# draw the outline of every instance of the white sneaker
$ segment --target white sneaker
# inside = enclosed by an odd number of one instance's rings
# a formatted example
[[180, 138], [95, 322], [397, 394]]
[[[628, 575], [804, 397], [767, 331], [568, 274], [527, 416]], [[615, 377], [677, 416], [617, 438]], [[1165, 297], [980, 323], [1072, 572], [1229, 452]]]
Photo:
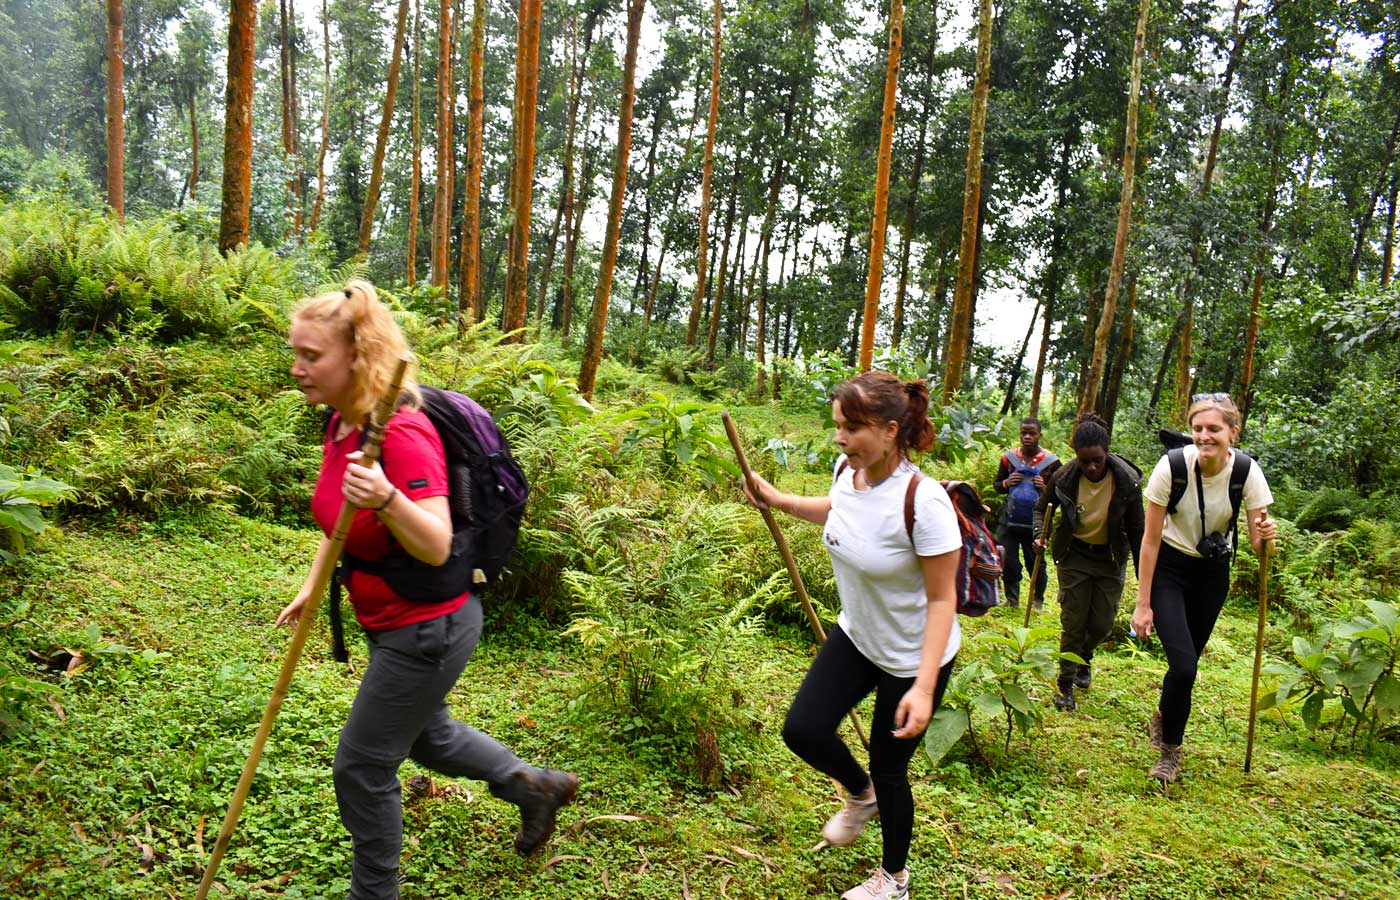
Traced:
[[823, 837], [829, 845], [839, 847], [848, 846], [857, 840], [870, 820], [878, 815], [878, 804], [872, 783], [864, 793], [856, 797], [847, 797], [843, 808], [831, 817], [822, 829]]
[[861, 885], [848, 891], [842, 895], [842, 900], [908, 900], [909, 896], [907, 873], [902, 882], [897, 880], [881, 867], [875, 869], [869, 879]]

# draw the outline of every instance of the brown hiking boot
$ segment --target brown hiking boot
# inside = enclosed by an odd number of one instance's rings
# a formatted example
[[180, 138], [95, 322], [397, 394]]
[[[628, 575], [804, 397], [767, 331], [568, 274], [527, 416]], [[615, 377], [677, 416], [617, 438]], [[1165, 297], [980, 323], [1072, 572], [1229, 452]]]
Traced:
[[1162, 717], [1160, 709], [1154, 711], [1149, 721], [1148, 730], [1151, 748], [1155, 750], [1161, 750], [1163, 746], [1163, 732]]
[[1178, 779], [1183, 764], [1183, 752], [1182, 745], [1162, 745], [1159, 760], [1149, 771], [1149, 776], [1161, 782], [1163, 786], [1173, 783]]
[[558, 809], [573, 802], [578, 788], [578, 778], [575, 774], [556, 770], [533, 769], [520, 776], [524, 783], [525, 793], [519, 804], [521, 823], [514, 844], [516, 852], [527, 857], [543, 846], [555, 830]]

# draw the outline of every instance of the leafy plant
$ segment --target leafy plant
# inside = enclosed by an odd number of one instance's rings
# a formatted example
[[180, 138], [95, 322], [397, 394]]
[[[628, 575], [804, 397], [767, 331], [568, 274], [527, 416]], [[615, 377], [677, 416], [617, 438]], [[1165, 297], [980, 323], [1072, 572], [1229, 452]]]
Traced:
[[13, 563], [26, 549], [28, 542], [50, 528], [40, 509], [74, 497], [74, 489], [69, 485], [32, 472], [22, 472], [0, 463], [0, 545], [0, 563]]
[[935, 766], [966, 732], [973, 744], [974, 753], [980, 757], [973, 720], [973, 713], [1004, 720], [1006, 727], [1004, 753], [1009, 749], [1011, 738], [1016, 729], [1025, 735], [1040, 722], [1044, 702], [1033, 698], [1028, 679], [1048, 680], [1054, 677], [1059, 659], [1082, 664], [1083, 660], [1073, 653], [1059, 653], [1050, 641], [1058, 637], [1059, 629], [1013, 627], [1007, 632], [984, 632], [971, 640], [975, 647], [986, 648], [986, 653], [953, 673], [940, 707], [924, 735], [924, 749]]
[[631, 425], [620, 447], [623, 455], [636, 453], [643, 445], [656, 446], [660, 453], [660, 469], [664, 472], [673, 472], [683, 466], [696, 468], [709, 482], [724, 476], [738, 476], [738, 466], [728, 458], [730, 452], [725, 438], [709, 428], [706, 419], [718, 413], [718, 408], [702, 403], [673, 400], [658, 392], [653, 392], [651, 402], [624, 411], [612, 420], [616, 423], [625, 423]]

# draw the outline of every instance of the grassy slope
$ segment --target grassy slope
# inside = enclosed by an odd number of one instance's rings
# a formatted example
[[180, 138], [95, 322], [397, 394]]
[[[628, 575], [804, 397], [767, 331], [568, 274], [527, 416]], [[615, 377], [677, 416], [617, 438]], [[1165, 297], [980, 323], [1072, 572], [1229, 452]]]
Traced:
[[[314, 544], [307, 534], [237, 518], [192, 525], [90, 527], [53, 540], [30, 568], [31, 616], [6, 635], [12, 648], [64, 643], [95, 621], [107, 640], [161, 652], [154, 662], [117, 654], [58, 686], [55, 707], [35, 710], [35, 729], [1, 745], [0, 895], [19, 897], [167, 897], [193, 894], [196, 834], [210, 847], [286, 641], [267, 624], [297, 583]], [[1395, 896], [1400, 824], [1396, 753], [1330, 756], [1271, 721], [1263, 723], [1253, 776], [1241, 774], [1252, 626], [1246, 617], [1227, 615], [1204, 665], [1189, 739], [1186, 778], [1167, 800], [1142, 776], [1150, 756], [1141, 730], [1163, 662], [1121, 651], [1102, 654], [1090, 699], [1077, 715], [1052, 715], [1046, 728], [1001, 754], [999, 731], [981, 730], [993, 769], [962, 756], [935, 771], [916, 758], [917, 827], [912, 862], [921, 896], [1234, 897]], [[763, 658], [752, 660], [753, 703], [772, 708], [763, 748], [728, 789], [711, 794], [675, 787], [669, 761], [647, 745], [631, 746], [568, 702], [577, 694], [575, 648], [536, 628], [489, 636], [451, 699], [457, 715], [502, 738], [529, 759], [578, 770], [585, 787], [549, 851], [559, 862], [521, 861], [509, 850], [514, 812], [477, 785], [409, 803], [404, 897], [683, 897], [833, 897], [879, 861], [875, 829], [851, 849], [811, 852], [821, 822], [836, 807], [830, 786], [781, 748], [776, 726], [812, 648], [801, 638], [774, 634]], [[309, 646], [222, 872], [233, 896], [343, 897], [350, 845], [337, 820], [328, 770], [337, 729], [353, 693], [353, 675], [330, 661], [320, 637]], [[619, 814], [655, 817], [636, 821], [593, 818]], [[154, 853], [143, 873], [142, 843]]]

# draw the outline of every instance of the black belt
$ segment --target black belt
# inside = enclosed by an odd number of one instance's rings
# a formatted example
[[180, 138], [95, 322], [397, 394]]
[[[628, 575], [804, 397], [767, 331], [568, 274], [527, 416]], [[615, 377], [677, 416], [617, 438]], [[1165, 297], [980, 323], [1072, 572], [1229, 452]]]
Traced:
[[1102, 544], [1092, 544], [1077, 538], [1071, 538], [1071, 544], [1073, 548], [1083, 553], [1094, 555], [1111, 555], [1111, 550], [1110, 545], [1106, 543]]

